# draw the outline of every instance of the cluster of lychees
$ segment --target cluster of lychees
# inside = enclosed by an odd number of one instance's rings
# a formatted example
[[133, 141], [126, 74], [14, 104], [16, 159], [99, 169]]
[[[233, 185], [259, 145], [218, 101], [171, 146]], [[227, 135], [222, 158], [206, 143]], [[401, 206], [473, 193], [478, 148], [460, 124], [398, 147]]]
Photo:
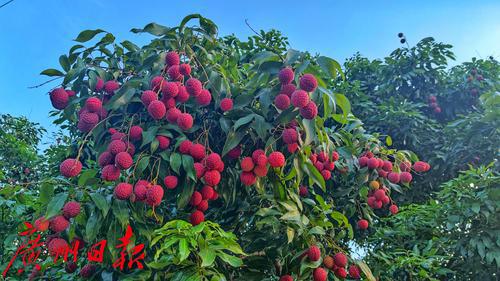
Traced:
[[282, 133], [282, 137], [283, 141], [287, 146], [288, 151], [291, 153], [295, 153], [296, 150], [297, 152], [298, 147], [298, 143], [299, 135], [297, 131], [297, 124], [295, 120], [294, 120], [288, 124], [288, 128], [284, 129]]
[[324, 151], [322, 151], [318, 153], [313, 153], [310, 155], [310, 159], [313, 164], [315, 167], [321, 174], [325, 180], [329, 180], [331, 177], [331, 173], [335, 168], [335, 163], [339, 158], [339, 154], [335, 151], [332, 152], [330, 156]]
[[133, 164], [133, 156], [135, 153], [135, 145], [130, 141], [135, 140], [141, 140], [136, 135], [132, 139], [134, 129], [129, 131], [130, 138], [124, 133], [116, 131], [115, 129], [108, 130], [111, 134], [110, 141], [105, 151], [98, 156], [98, 163], [101, 168], [101, 179], [108, 181], [115, 181], [119, 179], [121, 171], [129, 169]]
[[279, 93], [275, 98], [274, 103], [276, 107], [281, 110], [289, 109], [291, 103], [296, 108], [298, 108], [302, 117], [306, 119], [312, 119], [318, 115], [318, 108], [314, 101], [311, 100], [310, 93], [314, 92], [318, 85], [316, 78], [311, 74], [304, 74], [299, 81], [300, 90], [293, 83], [295, 74], [291, 68], [284, 68], [279, 73], [279, 79], [281, 83], [281, 89]]
[[267, 175], [268, 171], [267, 165], [273, 168], [279, 168], [284, 166], [286, 160], [284, 155], [280, 151], [275, 151], [266, 156], [265, 150], [258, 149], [253, 152], [251, 157], [244, 157], [241, 161], [240, 165], [242, 170], [240, 177], [241, 182], [246, 186], [250, 186], [256, 183], [257, 177], [263, 177]]
[[442, 109], [438, 105], [436, 96], [432, 95], [430, 97], [429, 95], [428, 101], [429, 107], [437, 114], [441, 113]]
[[[313, 270], [313, 281], [326, 281], [328, 277], [328, 273], [325, 268], [330, 270], [339, 278], [347, 278], [347, 273], [346, 269], [348, 262], [348, 258], [344, 253], [338, 252], [334, 256], [326, 255], [323, 259], [323, 263], [324, 267], [318, 267]], [[311, 245], [303, 254], [302, 256], [304, 259], [307, 255], [307, 259], [312, 262], [318, 262], [321, 258], [321, 251], [319, 247], [315, 245]], [[360, 270], [358, 266], [354, 264], [349, 266], [349, 275], [351, 279], [361, 279], [361, 274]], [[290, 275], [282, 275], [279, 280], [282, 281], [294, 281], [293, 277]]]

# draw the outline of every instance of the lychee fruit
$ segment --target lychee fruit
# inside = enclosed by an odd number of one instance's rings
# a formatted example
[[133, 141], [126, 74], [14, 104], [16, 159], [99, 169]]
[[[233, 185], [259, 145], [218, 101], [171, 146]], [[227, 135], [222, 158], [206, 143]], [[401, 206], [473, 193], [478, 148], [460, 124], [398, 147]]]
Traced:
[[405, 184], [410, 183], [412, 181], [412, 177], [411, 173], [407, 172], [401, 172], [400, 175], [400, 181]]
[[323, 264], [326, 268], [331, 269], [333, 269], [335, 265], [334, 262], [333, 258], [330, 256], [328, 255], [323, 258]]
[[303, 118], [310, 120], [314, 119], [318, 114], [318, 109], [316, 104], [312, 101], [310, 101], [307, 105], [299, 110], [300, 113]]
[[367, 166], [368, 162], [369, 159], [365, 156], [360, 157], [358, 160], [358, 164], [359, 162], [360, 167], [364, 167]]
[[291, 96], [296, 89], [296, 86], [292, 84], [285, 84], [287, 85], [282, 85], [281, 89], [279, 93], [279, 94], [283, 94], [289, 97], [291, 97]]
[[68, 219], [71, 218], [76, 217], [80, 212], [80, 203], [79, 203], [75, 201], [70, 201], [65, 204], [62, 210], [63, 212], [64, 217]]
[[198, 105], [202, 106], [206, 106], [209, 105], [212, 99], [211, 93], [208, 90], [204, 89], [200, 92], [200, 93], [195, 99]]
[[182, 113], [179, 109], [174, 107], [175, 108], [170, 108], [166, 113], [166, 118], [168, 122], [172, 123], [176, 123], [178, 118]]
[[196, 162], [194, 164], [195, 174], [196, 172], [196, 177], [199, 179], [204, 175], [206, 170], [205, 169], [204, 165], [202, 163]]
[[362, 230], [366, 230], [368, 228], [369, 224], [369, 222], [368, 221], [364, 219], [359, 219], [361, 220], [358, 220], [357, 224], [358, 228]]
[[49, 220], [47, 220], [43, 217], [41, 217], [36, 220], [35, 219], [34, 225], [36, 230], [40, 232], [45, 232], [49, 227]]
[[169, 189], [175, 189], [178, 183], [178, 178], [175, 176], [171, 175], [164, 177], [164, 183], [168, 190]]
[[198, 79], [194, 78], [190, 78], [186, 81], [185, 85], [186, 89], [189, 94], [190, 95], [195, 97], [199, 95], [201, 93], [202, 89], [202, 84]]
[[59, 168], [60, 170], [61, 175], [62, 175], [67, 178], [75, 177], [76, 176], [81, 172], [82, 168], [82, 164], [81, 162], [77, 160], [72, 158], [68, 158], [61, 163]]
[[194, 191], [191, 197], [189, 204], [194, 207], [198, 206], [203, 199], [203, 198], [200, 192], [196, 191]]
[[289, 67], [281, 69], [278, 75], [279, 81], [280, 79], [281, 84], [289, 84], [293, 81], [294, 77], [294, 71], [290, 68]]
[[157, 139], [159, 144], [158, 146], [160, 150], [165, 150], [169, 147], [170, 143], [170, 139], [167, 137], [162, 135], [158, 135], [157, 137], [156, 135], [156, 141]]
[[390, 172], [387, 177], [389, 181], [395, 184], [399, 183], [400, 179], [400, 174], [396, 172]]
[[57, 88], [53, 90], [49, 94], [51, 102], [54, 108], [61, 110], [65, 108], [68, 105], [69, 99], [68, 93], [66, 92], [64, 88]]
[[166, 111], [166, 107], [165, 106], [161, 101], [155, 100], [150, 103], [147, 109], [150, 115], [153, 119], [158, 120], [162, 119], [165, 115]]
[[220, 183], [221, 177], [220, 172], [216, 170], [208, 170], [210, 171], [206, 171], [203, 177], [204, 180], [206, 184], [211, 186], [215, 186]]
[[99, 92], [103, 89], [104, 85], [104, 81], [100, 78], [97, 78], [96, 84], [94, 90], [95, 92]]
[[300, 83], [299, 81], [300, 87], [301, 89], [307, 92], [312, 92], [317, 88], [318, 84], [318, 83], [315, 77], [311, 74], [304, 74], [300, 79]]
[[179, 69], [180, 73], [185, 76], [190, 76], [191, 72], [191, 68], [189, 64], [180, 64]]
[[256, 176], [251, 172], [242, 172], [240, 175], [240, 181], [241, 181], [243, 185], [247, 186], [251, 186], [251, 185], [255, 184], [256, 180]]
[[360, 279], [361, 277], [360, 270], [358, 266], [353, 264], [349, 268], [349, 274], [352, 279]]
[[269, 161], [270, 166], [274, 168], [283, 167], [285, 163], [285, 159], [284, 155], [280, 152], [279, 151], [275, 151], [271, 153], [268, 158], [268, 163]]
[[313, 280], [316, 281], [326, 281], [327, 279], [327, 274], [326, 270], [321, 267], [320, 267], [313, 269]]
[[331, 172], [327, 170], [323, 170], [322, 172], [321, 170], [321, 174], [324, 179], [325, 180], [329, 180], [331, 177]]
[[184, 113], [180, 114], [177, 120], [177, 125], [183, 130], [188, 130], [192, 128], [193, 124], [193, 117], [188, 113]]
[[81, 277], [86, 279], [91, 278], [94, 274], [96, 270], [96, 269], [95, 265], [91, 264], [86, 264], [85, 267], [84, 265], [80, 271], [80, 275]]
[[120, 86], [118, 82], [114, 80], [110, 80], [110, 81], [105, 82], [104, 87], [104, 91], [109, 94], [112, 95]]
[[127, 152], [119, 152], [115, 157], [115, 162], [116, 166], [120, 169], [125, 170], [129, 168], [133, 165], [133, 160], [131, 155]]
[[53, 232], [58, 233], [63, 231], [69, 227], [69, 222], [64, 216], [60, 215], [51, 219], [49, 225], [50, 228]]
[[181, 142], [178, 149], [181, 154], [189, 154], [192, 146], [193, 145], [191, 141], [187, 140], [185, 140]]
[[266, 166], [256, 165], [253, 170], [253, 172], [256, 176], [261, 177], [267, 176], [268, 170]]
[[393, 204], [389, 207], [389, 211], [394, 215], [397, 214], [399, 210], [397, 205]]
[[241, 169], [246, 172], [248, 172], [252, 171], [254, 167], [254, 163], [251, 157], [246, 157], [244, 158], [243, 158], [240, 165], [241, 165]]
[[280, 277], [279, 281], [293, 281], [293, 277], [290, 275], [284, 275]]
[[113, 181], [117, 180], [120, 176], [120, 169], [114, 165], [108, 165], [104, 166], [101, 172], [101, 178], [106, 181]]
[[114, 192], [114, 194], [117, 199], [121, 200], [125, 200], [129, 198], [133, 191], [133, 187], [131, 184], [127, 183], [120, 183], [115, 187]]
[[348, 261], [346, 255], [343, 253], [340, 252], [336, 254], [333, 257], [335, 264], [339, 267], [344, 267], [346, 266]]
[[309, 103], [310, 99], [308, 93], [302, 90], [297, 90], [292, 94], [291, 98], [291, 102], [295, 107], [302, 108], [306, 106]]
[[203, 222], [205, 219], [203, 212], [199, 211], [200, 210], [196, 210], [191, 214], [190, 219], [190, 221], [193, 226], [195, 226]]
[[53, 256], [60, 255], [60, 256], [64, 255], [65, 250], [69, 247], [69, 245], [66, 240], [65, 240], [61, 238], [52, 238], [48, 244], [47, 248], [50, 255]]
[[167, 53], [165, 57], [165, 61], [168, 66], [179, 65], [180, 63], [180, 59], [179, 54], [174, 51], [171, 51]]
[[[241, 148], [240, 146], [236, 146], [227, 153], [228, 157], [232, 158], [230, 159], [235, 159], [239, 158], [239, 157], [241, 154]], [[267, 159], [266, 160], [267, 162]]]
[[162, 100], [166, 100], [169, 98], [174, 98], [178, 95], [179, 89], [177, 83], [173, 82], [165, 82], [164, 84], [163, 82], [161, 89], [163, 96], [162, 95]]
[[334, 272], [335, 276], [337, 276], [339, 278], [345, 279], [347, 277], [347, 273], [345, 269], [346, 268], [341, 267], [337, 268]]
[[174, 65], [170, 67], [169, 67], [167, 71], [168, 76], [173, 80], [181, 80], [182, 78], [182, 76], [180, 72], [180, 68], [179, 65]]
[[298, 135], [296, 129], [289, 128], [291, 129], [285, 129], [282, 134], [283, 141], [287, 144], [289, 144], [296, 143], [298, 139]]
[[290, 99], [287, 95], [283, 94], [280, 94], [276, 96], [274, 102], [275, 105], [278, 109], [283, 110], [287, 109], [290, 105]]
[[220, 103], [220, 107], [223, 112], [226, 112], [232, 109], [233, 107], [233, 100], [230, 98], [223, 98]]
[[143, 129], [139, 126], [135, 125], [130, 128], [129, 133], [130, 139], [133, 141], [138, 141], [142, 139], [142, 137]]
[[206, 167], [210, 170], [217, 169], [217, 168], [222, 160], [219, 154], [217, 153], [212, 153], [208, 155], [205, 158], [204, 162]]
[[307, 187], [305, 186], [300, 186], [299, 189], [299, 195], [302, 197], [307, 197], [309, 193]]
[[147, 187], [149, 183], [147, 181], [143, 180], [140, 180], [135, 184], [134, 189], [134, 193], [136, 201], [144, 201], [146, 198]]
[[175, 98], [176, 101], [180, 103], [184, 103], [188, 101], [190, 96], [186, 89], [186, 87], [181, 85], [181, 86], [178, 87], [178, 93], [176, 97]]
[[205, 212], [208, 208], [209, 207], [208, 200], [202, 200], [196, 207], [196, 209], [202, 212]]
[[151, 86], [152, 91], [156, 92], [160, 90], [163, 84], [167, 82], [166, 81], [162, 76], [156, 76], [154, 77], [153, 77], [150, 84]]
[[307, 252], [307, 253], [309, 260], [313, 261], [318, 261], [320, 259], [321, 255], [321, 251], [318, 246], [313, 245], [311, 246], [310, 246]]
[[290, 153], [295, 153], [297, 150], [299, 146], [298, 147], [298, 143], [294, 143], [290, 144], [287, 144], [287, 149], [289, 152]]
[[163, 188], [159, 185], [154, 185], [146, 190], [146, 204], [147, 204], [154, 207], [154, 206], [158, 206], [160, 204], [164, 194], [164, 192]]
[[190, 147], [189, 154], [196, 160], [200, 160], [204, 158], [205, 156], [205, 146], [201, 145], [203, 144], [196, 143], [198, 144], [194, 144]]
[[256, 163], [260, 160], [258, 160], [260, 156], [260, 155], [264, 155], [265, 157], [265, 153], [264, 150], [260, 149], [256, 149], [258, 150], [253, 151], [252, 155], [252, 159], [254, 163]]

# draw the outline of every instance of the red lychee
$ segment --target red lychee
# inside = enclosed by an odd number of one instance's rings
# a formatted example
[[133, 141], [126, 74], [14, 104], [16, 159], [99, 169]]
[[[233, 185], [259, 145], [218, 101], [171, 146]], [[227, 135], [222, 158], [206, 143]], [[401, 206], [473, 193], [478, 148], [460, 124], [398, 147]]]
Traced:
[[340, 252], [336, 254], [333, 257], [335, 264], [339, 267], [344, 267], [346, 266], [348, 261], [346, 255], [343, 253]]
[[211, 153], [205, 157], [205, 166], [210, 170], [217, 169], [217, 168], [222, 160], [219, 154], [217, 153]]
[[168, 76], [173, 80], [181, 80], [182, 78], [182, 76], [180, 72], [180, 68], [179, 65], [174, 65], [170, 67], [169, 67], [167, 71]]
[[395, 184], [399, 183], [400, 179], [400, 174], [396, 172], [390, 172], [387, 177], [389, 181]]
[[413, 168], [416, 172], [428, 172], [426, 171], [430, 170], [430, 165], [427, 163], [422, 161], [418, 161], [414, 163]]
[[175, 189], [178, 183], [178, 179], [177, 177], [173, 175], [169, 175], [164, 178], [164, 183], [168, 190], [169, 189]]
[[45, 232], [49, 227], [49, 220], [47, 220], [43, 217], [41, 217], [36, 220], [35, 219], [34, 225], [36, 230], [40, 232]]
[[197, 210], [193, 212], [190, 217], [190, 221], [193, 226], [195, 226], [203, 222], [205, 219], [203, 212]]
[[189, 64], [182, 64], [179, 66], [179, 70], [181, 74], [185, 76], [189, 76], [191, 72], [191, 68]]
[[156, 141], [157, 139], [159, 144], [158, 146], [160, 150], [165, 150], [169, 147], [170, 143], [170, 139], [167, 137], [162, 135], [158, 135], [157, 137], [156, 135]]
[[243, 185], [247, 186], [251, 186], [251, 185], [255, 184], [256, 180], [256, 176], [251, 172], [242, 172], [240, 175], [240, 181], [241, 181]]
[[65, 204], [62, 210], [63, 212], [64, 217], [68, 218], [67, 219], [75, 217], [80, 213], [80, 203], [79, 203], [75, 201], [70, 201]]
[[204, 165], [202, 163], [196, 162], [195, 164], [194, 162], [194, 167], [196, 175], [196, 176], [199, 180], [204, 174], [206, 170], [205, 169]]
[[92, 264], [86, 264], [85, 267], [84, 265], [80, 271], [80, 276], [85, 279], [91, 278], [94, 274], [96, 270], [96, 266]]
[[105, 82], [104, 87], [104, 91], [109, 94], [112, 95], [120, 86], [118, 82], [114, 80], [110, 80], [110, 81]]
[[325, 180], [329, 180], [331, 177], [331, 172], [327, 170], [323, 170], [322, 172], [321, 170], [321, 174], [324, 179]]
[[204, 200], [211, 200], [214, 194], [214, 190], [211, 186], [207, 186], [207, 185], [203, 187], [200, 192]]
[[175, 98], [176, 101], [180, 103], [184, 103], [189, 100], [189, 93], [187, 91], [185, 86], [179, 86], [179, 88], [177, 96]]
[[299, 195], [302, 197], [307, 197], [309, 193], [307, 187], [305, 186], [300, 186], [299, 191]]
[[103, 89], [104, 85], [104, 81], [100, 78], [97, 78], [96, 84], [94, 90], [95, 92], [99, 92]]
[[311, 246], [310, 246], [307, 252], [307, 253], [309, 260], [313, 261], [318, 261], [320, 259], [321, 255], [321, 251], [318, 246], [313, 245]]
[[347, 277], [347, 273], [345, 269], [346, 268], [341, 267], [337, 268], [334, 272], [335, 276], [337, 276], [339, 278], [345, 279]]
[[157, 100], [158, 100], [158, 96], [155, 91], [147, 90], [146, 91], [145, 90], [141, 96], [141, 100], [145, 107], [148, 107], [151, 102]]
[[293, 281], [293, 277], [290, 275], [284, 275], [280, 277], [279, 281]]
[[369, 159], [365, 156], [363, 156], [358, 159], [358, 160], [360, 167], [364, 167], [367, 166], [368, 162]]
[[266, 166], [264, 166], [258, 165], [254, 167], [253, 172], [256, 176], [261, 177], [263, 177], [267, 175], [268, 170]]
[[201, 93], [202, 89], [202, 84], [198, 79], [194, 78], [190, 78], [186, 81], [185, 86], [187, 91], [190, 95], [195, 97], [199, 95]]
[[220, 172], [216, 170], [208, 170], [210, 171], [206, 171], [203, 178], [206, 184], [211, 186], [215, 186], [220, 183], [221, 177]]
[[60, 255], [64, 255], [65, 249], [67, 249], [69, 245], [68, 245], [67, 241], [61, 238], [54, 238], [50, 240], [47, 247], [48, 251], [51, 256]]
[[379, 163], [378, 159], [376, 158], [370, 158], [367, 162], [368, 168], [371, 169], [376, 169], [378, 167]]
[[393, 165], [391, 161], [386, 160], [386, 162], [385, 160], [382, 168], [382, 169], [388, 172], [392, 171], [393, 167]]
[[120, 169], [125, 170], [129, 168], [133, 165], [133, 160], [131, 155], [127, 152], [119, 152], [115, 157], [115, 162], [116, 166]]
[[194, 191], [191, 197], [189, 204], [194, 207], [198, 206], [203, 199], [203, 198], [200, 192], [196, 191]]
[[167, 53], [165, 57], [165, 61], [168, 66], [179, 65], [180, 63], [180, 59], [179, 54], [174, 51], [171, 51]]
[[135, 125], [130, 128], [129, 133], [130, 139], [133, 141], [138, 141], [142, 139], [142, 137], [143, 129], [139, 126]]
[[60, 215], [51, 219], [49, 225], [50, 228], [53, 232], [58, 233], [63, 231], [69, 227], [69, 222], [64, 216]]
[[275, 168], [279, 167], [283, 167], [285, 163], [285, 159], [284, 155], [280, 152], [279, 151], [275, 151], [271, 153], [268, 158], [268, 161], [271, 167]]
[[161, 101], [155, 100], [150, 103], [147, 109], [150, 115], [153, 119], [158, 120], [162, 119], [165, 115], [166, 111], [166, 107], [165, 106]]
[[61, 110], [65, 108], [68, 104], [69, 100], [69, 97], [67, 93], [64, 88], [56, 88], [50, 92], [50, 99], [52, 104], [54, 108]]
[[174, 107], [175, 108], [171, 108], [167, 111], [166, 116], [167, 121], [171, 123], [176, 123], [176, 122], [178, 118], [182, 113], [179, 109]]
[[281, 89], [279, 93], [279, 94], [283, 94], [289, 97], [291, 97], [291, 96], [296, 89], [296, 86], [292, 84], [285, 84], [287, 85], [282, 85]]
[[282, 134], [283, 141], [287, 144], [289, 144], [296, 143], [298, 139], [298, 135], [296, 129], [291, 129], [291, 128], [289, 129], [285, 129]]
[[306, 106], [309, 103], [310, 99], [308, 93], [302, 90], [297, 90], [292, 94], [291, 98], [291, 102], [295, 107], [302, 108]]
[[204, 145], [198, 143], [197, 144], [193, 144], [190, 148], [189, 153], [194, 159], [199, 161], [205, 157], [205, 152], [206, 150]]
[[243, 158], [240, 165], [241, 165], [241, 169], [246, 172], [248, 172], [252, 171], [254, 167], [254, 163], [251, 157], [246, 157], [244, 158]]
[[356, 265], [351, 265], [349, 268], [349, 274], [352, 279], [359, 279], [361, 278], [360, 271], [359, 267]]
[[120, 176], [120, 169], [117, 167], [113, 165], [107, 165], [105, 166], [104, 166], [101, 172], [101, 178], [107, 181], [113, 181], [117, 180]]
[[162, 84], [161, 90], [163, 95], [162, 98], [164, 101], [170, 98], [174, 98], [178, 95], [179, 89], [177, 83], [173, 82], [166, 82]]
[[205, 212], [208, 208], [209, 207], [208, 200], [202, 200], [196, 207], [196, 209], [202, 212]]
[[394, 215], [397, 214], [399, 210], [397, 205], [393, 204], [389, 207], [389, 211]]
[[200, 92], [200, 93], [195, 99], [198, 105], [202, 106], [206, 106], [209, 105], [212, 99], [211, 93], [208, 90], [204, 89]]
[[274, 101], [275, 106], [279, 109], [281, 110], [285, 110], [286, 109], [290, 106], [290, 98], [286, 95], [282, 94], [278, 94], [280, 95], [277, 95]]
[[293, 143], [291, 144], [287, 144], [287, 149], [289, 152], [290, 153], [295, 153], [297, 151], [298, 147], [298, 143]]
[[282, 85], [283, 84], [289, 84], [293, 81], [294, 77], [294, 72], [291, 68], [287, 67], [280, 70], [278, 77]]
[[127, 147], [127, 145], [124, 141], [120, 140], [113, 140], [108, 146], [107, 150], [113, 154], [115, 155], [121, 152], [122, 152], [126, 151]]
[[326, 281], [328, 276], [326, 270], [321, 267], [320, 267], [313, 269], [313, 280], [316, 281]]
[[407, 172], [401, 172], [400, 174], [400, 178], [401, 182], [406, 184], [411, 182], [412, 181], [412, 177], [411, 173]]
[[366, 230], [368, 228], [369, 224], [369, 222], [368, 221], [364, 219], [359, 219], [361, 220], [358, 220], [357, 224], [358, 228], [362, 230]]
[[192, 146], [193, 145], [191, 141], [187, 140], [185, 140], [181, 142], [178, 149], [181, 154], [189, 154]]
[[153, 77], [150, 84], [151, 86], [152, 91], [156, 92], [160, 90], [163, 84], [167, 82], [166, 81], [162, 76], [156, 76], [154, 77]]
[[150, 183], [144, 180], [140, 180], [135, 184], [134, 189], [134, 193], [136, 201], [143, 201], [147, 198], [146, 197], [147, 188], [149, 184]]
[[316, 78], [311, 74], [304, 74], [300, 79], [300, 88], [303, 90], [307, 92], [312, 92], [317, 88], [318, 84]]
[[382, 200], [385, 195], [386, 197], [385, 190], [383, 189], [379, 189], [375, 191], [373, 195], [377, 200]]
[[91, 97], [87, 99], [85, 103], [85, 107], [91, 112], [98, 112], [101, 110], [102, 106], [102, 102], [99, 98], [95, 97]]
[[177, 120], [177, 125], [183, 130], [188, 130], [192, 128], [193, 124], [193, 117], [188, 113], [184, 113], [180, 114]]
[[121, 200], [125, 200], [129, 198], [133, 191], [133, 187], [131, 184], [127, 183], [120, 183], [115, 187], [114, 192], [114, 194], [117, 199]]
[[68, 158], [61, 163], [59, 168], [60, 170], [61, 175], [62, 175], [67, 178], [75, 177], [76, 176], [81, 172], [82, 168], [82, 164], [81, 162], [77, 160], [72, 158]]
[[260, 149], [256, 149], [258, 150], [253, 151], [252, 156], [252, 161], [253, 159], [254, 163], [257, 163], [260, 155], [264, 155], [265, 157], [265, 153], [264, 150]]
[[220, 107], [223, 112], [226, 112], [232, 109], [233, 107], [233, 100], [230, 98], [223, 98], [220, 103]]
[[148, 204], [150, 206], [157, 206], [160, 204], [164, 194], [164, 192], [163, 188], [159, 185], [154, 185], [146, 190], [146, 204]]
[[328, 255], [323, 258], [323, 264], [326, 268], [331, 269], [333, 269], [335, 266], [333, 258], [330, 256]]
[[309, 120], [313, 119], [318, 115], [318, 111], [317, 106], [313, 101], [310, 101], [305, 107], [301, 108], [300, 109], [300, 113], [302, 117]]

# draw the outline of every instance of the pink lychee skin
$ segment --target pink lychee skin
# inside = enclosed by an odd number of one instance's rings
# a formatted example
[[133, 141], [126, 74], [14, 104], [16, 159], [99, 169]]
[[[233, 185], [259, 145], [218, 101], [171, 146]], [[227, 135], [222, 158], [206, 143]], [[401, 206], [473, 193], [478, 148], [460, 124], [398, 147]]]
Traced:
[[80, 161], [77, 160], [72, 158], [69, 158], [65, 160], [60, 164], [60, 174], [68, 178], [74, 177], [80, 173], [82, 169], [82, 165]]
[[65, 230], [69, 227], [69, 222], [64, 216], [60, 215], [55, 217], [50, 220], [50, 228], [53, 232], [57, 233], [61, 232]]
[[50, 98], [51, 102], [54, 107], [55, 108], [61, 110], [65, 108], [68, 104], [69, 100], [69, 97], [67, 93], [64, 88], [55, 88], [50, 94]]
[[160, 120], [161, 119], [165, 116], [166, 112], [166, 108], [164, 104], [160, 101], [153, 101], [149, 104], [148, 109], [148, 111], [151, 117], [156, 120]]
[[318, 109], [316, 104], [312, 101], [310, 101], [305, 107], [301, 108], [300, 109], [300, 113], [303, 118], [310, 120], [315, 118], [318, 114]]
[[277, 95], [274, 101], [275, 106], [279, 109], [282, 110], [289, 108], [290, 104], [290, 99], [287, 95], [283, 94], [278, 94], [280, 95]]
[[182, 64], [179, 66], [179, 70], [181, 74], [185, 76], [189, 76], [191, 73], [191, 68], [189, 64]]
[[66, 218], [72, 218], [77, 216], [80, 212], [80, 205], [78, 202], [74, 201], [70, 201], [65, 204], [63, 208], [63, 213]]
[[223, 112], [226, 112], [232, 109], [233, 107], [233, 100], [230, 98], [223, 98], [220, 103], [220, 107]]
[[186, 81], [185, 86], [187, 91], [190, 95], [195, 97], [199, 95], [201, 93], [202, 89], [202, 84], [198, 79], [194, 78], [191, 78]]
[[124, 151], [119, 153], [115, 156], [115, 163], [117, 167], [123, 170], [125, 170], [129, 168], [133, 165], [133, 161], [132, 157], [129, 153]]
[[203, 89], [197, 97], [196, 95], [196, 102], [201, 106], [205, 106], [209, 105], [212, 99], [212, 97], [209, 91], [204, 89]]
[[158, 100], [158, 96], [156, 92], [150, 90], [145, 90], [141, 96], [141, 100], [145, 107], [148, 107], [149, 105], [152, 101]]
[[310, 99], [308, 93], [302, 90], [297, 90], [292, 94], [291, 99], [291, 101], [294, 106], [299, 108], [303, 108], [304, 107], [309, 103]]
[[157, 206], [160, 204], [164, 194], [164, 192], [163, 188], [159, 185], [153, 185], [153, 186], [148, 189], [147, 188], [146, 197], [146, 203], [151, 206]]
[[131, 184], [127, 183], [120, 183], [115, 187], [114, 192], [114, 194], [116, 198], [120, 200], [124, 200], [128, 199], [133, 192], [133, 187]]
[[188, 113], [184, 113], [180, 114], [177, 120], [177, 125], [183, 130], [188, 130], [192, 128], [193, 124], [193, 117]]
[[292, 82], [294, 78], [294, 73], [292, 69], [287, 67], [288, 68], [281, 69], [279, 73], [278, 77], [282, 85], [283, 84], [288, 84]]
[[179, 65], [180, 63], [180, 59], [179, 54], [173, 51], [171, 51], [167, 53], [165, 57], [165, 61], [168, 66]]
[[300, 79], [300, 88], [303, 90], [307, 92], [312, 92], [317, 88], [318, 84], [316, 78], [311, 74], [304, 74]]

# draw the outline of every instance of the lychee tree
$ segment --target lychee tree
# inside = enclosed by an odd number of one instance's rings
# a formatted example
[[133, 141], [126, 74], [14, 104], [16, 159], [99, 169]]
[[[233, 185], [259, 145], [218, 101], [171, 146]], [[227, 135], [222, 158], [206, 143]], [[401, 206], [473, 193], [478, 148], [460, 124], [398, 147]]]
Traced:
[[[148, 33], [156, 37], [148, 44], [140, 47], [129, 41], [116, 43], [113, 35], [102, 30], [82, 31], [75, 40], [80, 43], [96, 40], [93, 46], [75, 45], [59, 59], [63, 71], [49, 68], [41, 73], [62, 78], [62, 84], [50, 91], [50, 99], [55, 109], [52, 114], [74, 141], [73, 148], [59, 166], [53, 188], [40, 191], [44, 197], [53, 196], [46, 208], [36, 215], [35, 227], [50, 232], [49, 252], [76, 239], [85, 243], [84, 249], [103, 238], [108, 239], [103, 265], [84, 262], [64, 268], [55, 266], [47, 259], [40, 273], [69, 279], [76, 273], [82, 278], [133, 280], [335, 280], [345, 278], [375, 280], [367, 265], [351, 256], [350, 241], [370, 233], [379, 217], [397, 213], [397, 206], [390, 194], [407, 190], [413, 177], [431, 168], [410, 151], [398, 151], [384, 147], [377, 137], [365, 131], [360, 120], [352, 115], [348, 98], [331, 90], [334, 81], [344, 74], [335, 60], [290, 49], [285, 52], [280, 44], [258, 53], [252, 46], [237, 49], [225, 39], [217, 38], [217, 25], [200, 15], [189, 15], [177, 27], [171, 28], [152, 23], [141, 29], [131, 29], [135, 33]], [[115, 247], [128, 225], [134, 230], [133, 244], [145, 243], [145, 269], [115, 270], [112, 265], [120, 252]], [[195, 19], [198, 24], [188, 26]]]

